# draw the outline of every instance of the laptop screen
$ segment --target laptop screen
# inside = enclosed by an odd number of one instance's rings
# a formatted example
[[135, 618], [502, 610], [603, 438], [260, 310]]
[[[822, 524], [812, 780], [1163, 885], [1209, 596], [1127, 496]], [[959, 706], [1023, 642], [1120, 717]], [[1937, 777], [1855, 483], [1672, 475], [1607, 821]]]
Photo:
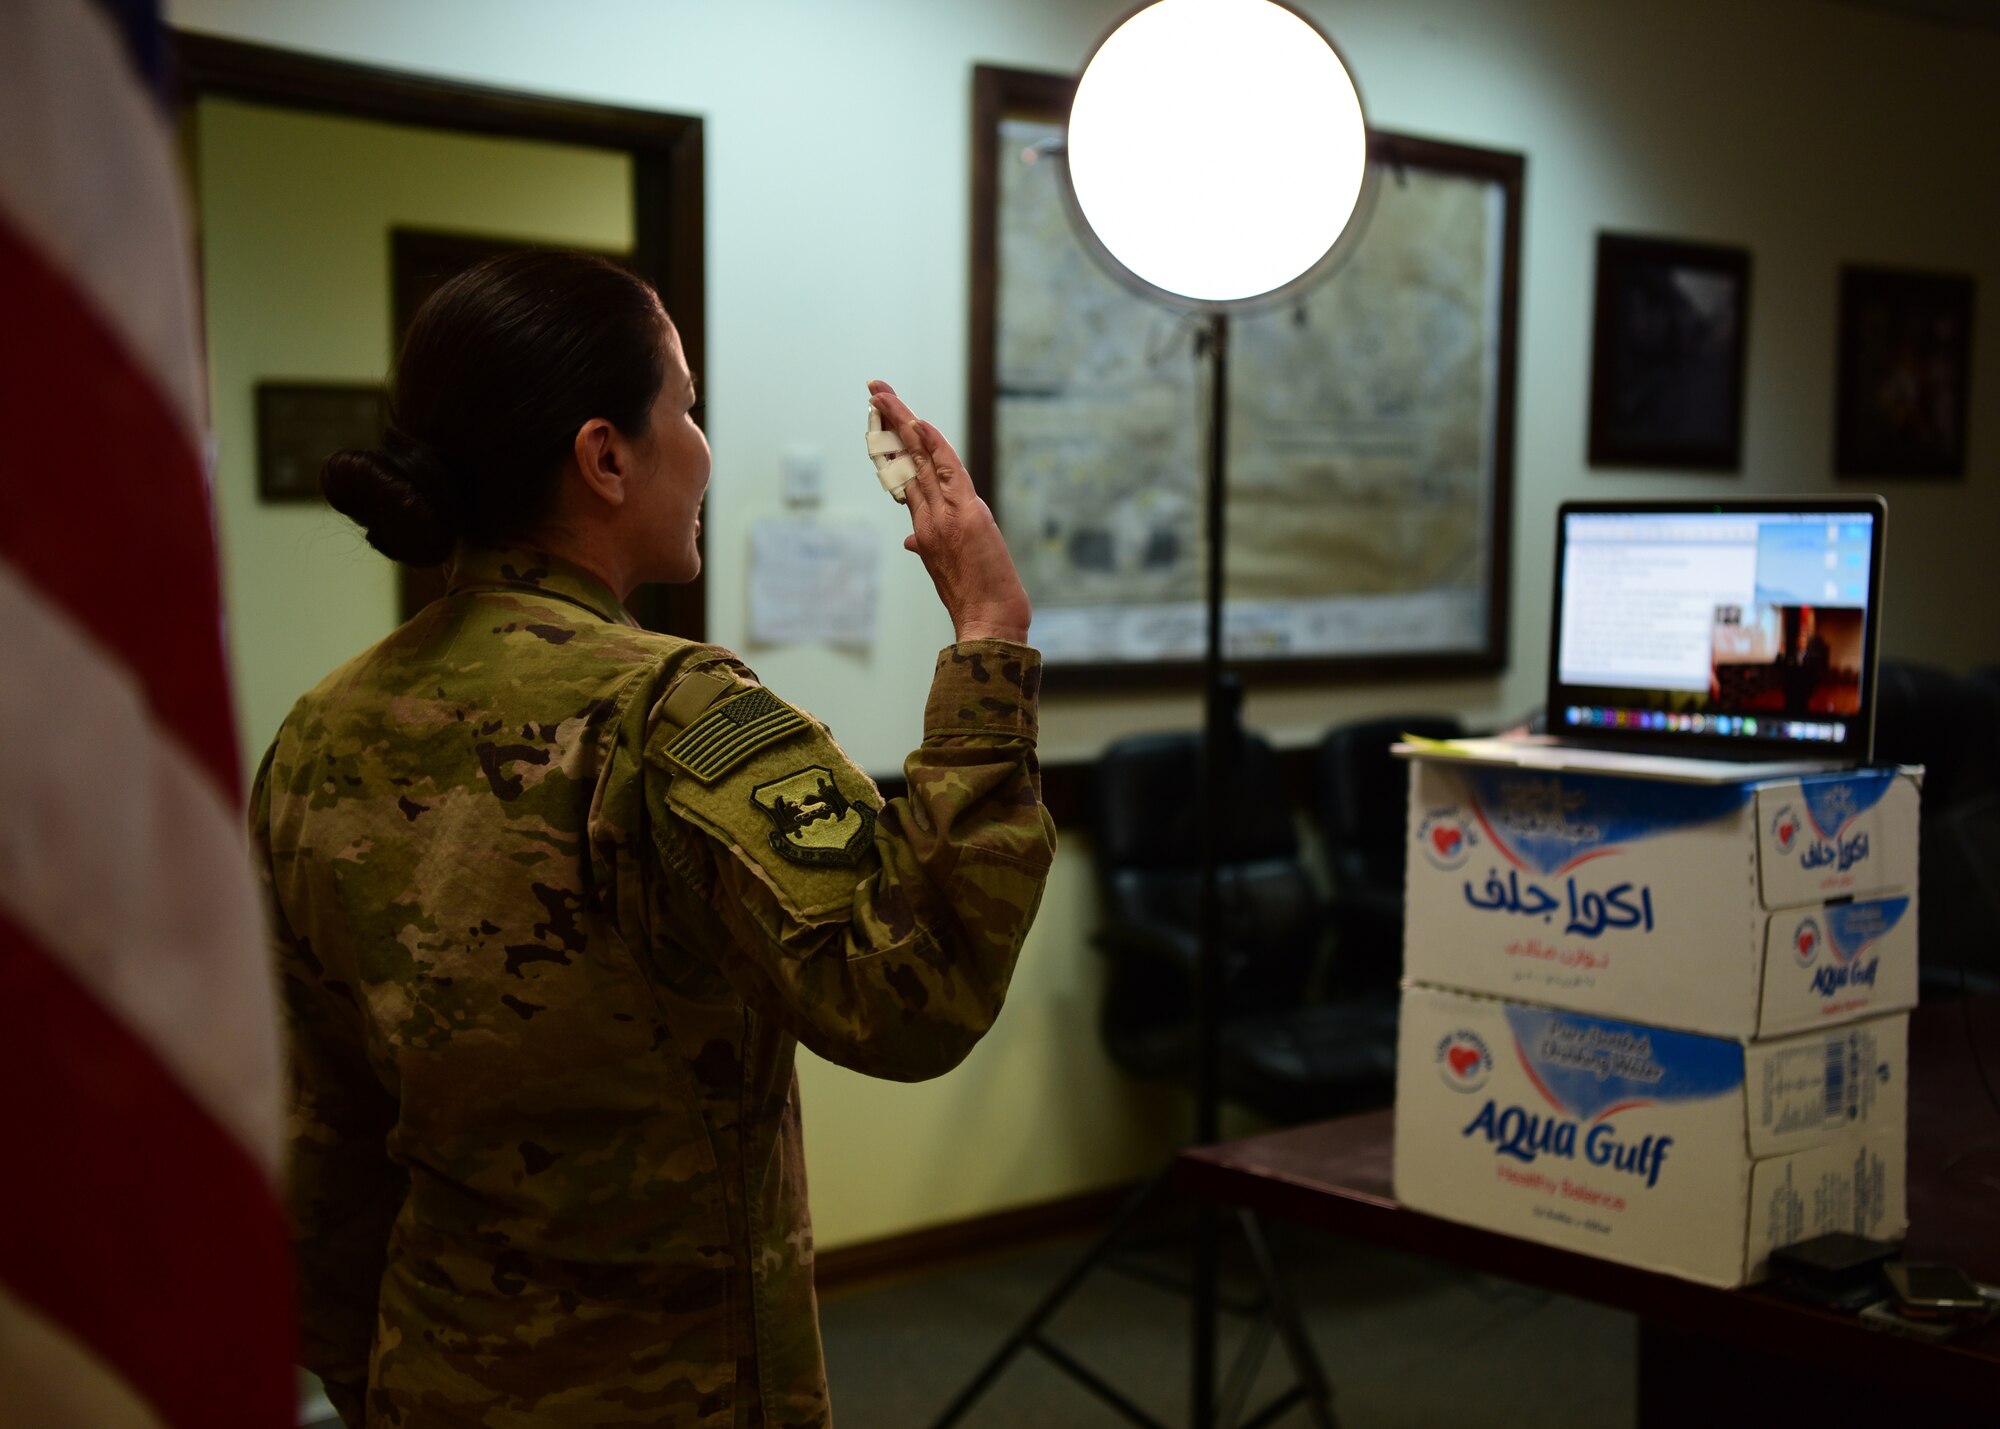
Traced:
[[1559, 511], [1557, 583], [1548, 726], [1554, 734], [1660, 746], [1679, 745], [1706, 755], [1789, 753], [1800, 757], [1868, 758], [1872, 741], [1874, 660], [1884, 507], [1877, 497], [1860, 500], [1781, 503], [1571, 503]]

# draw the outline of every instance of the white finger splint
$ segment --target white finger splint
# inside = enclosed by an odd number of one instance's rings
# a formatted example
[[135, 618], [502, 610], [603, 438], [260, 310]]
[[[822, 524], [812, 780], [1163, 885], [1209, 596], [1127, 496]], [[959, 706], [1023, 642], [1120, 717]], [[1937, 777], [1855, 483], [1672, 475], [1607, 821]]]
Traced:
[[871, 405], [866, 437], [867, 450], [883, 488], [899, 502], [905, 502], [904, 488], [917, 474], [916, 465], [898, 434], [885, 428], [879, 411]]

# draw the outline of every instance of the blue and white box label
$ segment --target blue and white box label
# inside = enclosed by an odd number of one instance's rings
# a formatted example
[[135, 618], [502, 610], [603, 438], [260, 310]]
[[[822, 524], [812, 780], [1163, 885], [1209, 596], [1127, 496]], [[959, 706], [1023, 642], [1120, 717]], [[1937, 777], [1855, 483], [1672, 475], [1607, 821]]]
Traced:
[[1873, 769], [1762, 785], [1758, 791], [1760, 874], [1764, 906], [1777, 908], [1916, 887], [1916, 831], [1918, 791], [1913, 779], [1891, 769]]
[[1761, 1276], [1771, 1248], [1830, 1229], [1890, 1239], [1904, 1229], [1903, 1160], [1907, 1018], [1895, 1015], [1799, 1037], [1749, 1045], [1641, 1024], [1410, 986], [1404, 992], [1396, 1107], [1395, 1190], [1415, 1210], [1717, 1285], [1734, 1286]]
[[1759, 1033], [1773, 1036], [1916, 1005], [1918, 994], [1917, 901], [1911, 895], [1895, 895], [1768, 914]]
[[1916, 1002], [1916, 783], [1909, 775], [1887, 770], [1771, 782], [1700, 784], [1563, 770], [1514, 768], [1419, 757], [1411, 765], [1404, 972], [1412, 980], [1611, 1016], [1638, 1012], [1661, 1024], [1734, 1039], [1769, 1036], [1907, 1008]]

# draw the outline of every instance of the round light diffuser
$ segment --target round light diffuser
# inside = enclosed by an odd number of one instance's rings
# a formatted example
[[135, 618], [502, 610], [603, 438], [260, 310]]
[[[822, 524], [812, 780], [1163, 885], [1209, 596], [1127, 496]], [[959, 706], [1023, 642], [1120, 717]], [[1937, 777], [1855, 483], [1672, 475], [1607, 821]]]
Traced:
[[1238, 304], [1274, 293], [1312, 270], [1333, 248], [1355, 212], [1366, 172], [1367, 129], [1357, 88], [1332, 43], [1302, 16], [1272, 0], [1155, 0], [1119, 24], [1092, 55], [1077, 86], [1066, 138], [1067, 170], [1080, 214], [1107, 253], [1141, 282], [1172, 297], [1200, 304]]

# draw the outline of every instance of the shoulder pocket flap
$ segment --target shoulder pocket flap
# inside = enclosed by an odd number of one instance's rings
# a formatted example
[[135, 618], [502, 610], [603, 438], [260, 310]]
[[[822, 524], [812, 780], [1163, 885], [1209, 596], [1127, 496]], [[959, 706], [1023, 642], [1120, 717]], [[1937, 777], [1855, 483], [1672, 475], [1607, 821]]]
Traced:
[[726, 777], [710, 781], [677, 776], [665, 795], [669, 807], [719, 841], [771, 889], [787, 912], [800, 919], [822, 919], [851, 907], [855, 886], [876, 869], [875, 822], [882, 800], [871, 780], [848, 763], [817, 726], [807, 721], [812, 738], [771, 744], [736, 758]]

